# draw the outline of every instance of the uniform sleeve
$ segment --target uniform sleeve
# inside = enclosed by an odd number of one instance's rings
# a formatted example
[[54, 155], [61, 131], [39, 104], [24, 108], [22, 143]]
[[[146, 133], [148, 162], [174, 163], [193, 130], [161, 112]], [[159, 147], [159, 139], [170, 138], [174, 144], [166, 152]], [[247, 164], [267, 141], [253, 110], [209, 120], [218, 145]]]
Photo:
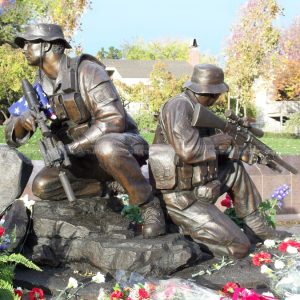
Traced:
[[81, 94], [92, 116], [92, 123], [90, 128], [85, 133], [83, 139], [87, 139], [90, 143], [94, 143], [98, 138], [104, 134], [114, 132], [124, 132], [125, 128], [125, 123], [126, 117], [124, 109], [116, 89], [103, 67], [94, 62], [87, 61], [83, 61], [79, 68], [79, 86]]
[[201, 137], [198, 129], [191, 126], [191, 122], [193, 113], [193, 108], [187, 100], [180, 98], [175, 98], [165, 105], [162, 114], [163, 122], [168, 142], [173, 146], [177, 155], [185, 162], [189, 164], [194, 164], [199, 162], [215, 160], [216, 158], [216, 151], [210, 137]]
[[8, 120], [6, 120], [4, 124], [5, 126], [4, 133], [5, 131], [5, 138], [7, 143], [10, 147], [17, 148], [27, 143], [27, 142], [30, 138], [32, 136], [33, 132], [27, 132], [27, 134], [21, 139], [16, 137], [15, 132], [15, 126], [18, 120], [18, 117], [11, 116]]

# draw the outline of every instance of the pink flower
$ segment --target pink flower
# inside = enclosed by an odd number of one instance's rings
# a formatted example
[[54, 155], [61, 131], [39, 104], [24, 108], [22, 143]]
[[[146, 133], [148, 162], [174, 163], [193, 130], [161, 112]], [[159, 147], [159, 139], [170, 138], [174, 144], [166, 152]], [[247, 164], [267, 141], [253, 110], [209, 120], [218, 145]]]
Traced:
[[148, 299], [150, 299], [150, 295], [149, 294], [144, 288], [140, 288], [138, 291], [139, 295], [139, 300]]
[[227, 282], [224, 286], [222, 290], [222, 292], [226, 293], [227, 294], [233, 294], [235, 289], [239, 288], [239, 285], [237, 283], [231, 282]]
[[278, 247], [278, 250], [282, 252], [287, 252], [288, 245], [289, 246], [296, 248], [297, 248], [298, 252], [300, 251], [300, 242], [297, 242], [293, 240], [289, 240], [284, 242], [283, 243], [282, 241]]
[[110, 298], [110, 300], [123, 299], [124, 295], [122, 292], [123, 291], [117, 290], [115, 290], [115, 291], [111, 293]]
[[18, 289], [14, 289], [14, 294], [20, 297], [18, 298], [21, 299], [23, 294], [23, 292], [21, 288], [16, 288]]
[[271, 255], [269, 253], [265, 252], [258, 252], [260, 253], [256, 253], [252, 258], [252, 263], [256, 266], [262, 266], [264, 264], [270, 263], [272, 262]]
[[233, 201], [229, 195], [230, 194], [226, 194], [225, 198], [222, 200], [221, 201], [221, 205], [227, 208], [231, 208], [233, 205]]
[[0, 229], [0, 237], [2, 237], [3, 236], [5, 232], [5, 228], [1, 226]]
[[28, 294], [29, 300], [42, 300], [46, 299], [44, 297], [44, 291], [42, 289], [38, 288], [34, 287], [36, 288], [32, 288], [32, 289]]

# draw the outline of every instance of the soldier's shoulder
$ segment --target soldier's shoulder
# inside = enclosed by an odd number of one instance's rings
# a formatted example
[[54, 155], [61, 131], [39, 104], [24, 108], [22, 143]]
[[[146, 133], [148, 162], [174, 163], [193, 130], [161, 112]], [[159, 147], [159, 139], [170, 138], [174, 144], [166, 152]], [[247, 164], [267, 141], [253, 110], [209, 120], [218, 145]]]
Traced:
[[168, 106], [173, 106], [180, 107], [187, 106], [191, 106], [189, 98], [184, 94], [186, 93], [180, 93], [170, 99], [167, 103]]
[[92, 87], [102, 82], [105, 82], [110, 80], [110, 78], [105, 69], [104, 65], [103, 65], [99, 63], [95, 60], [86, 59], [82, 59], [82, 60], [79, 65], [78, 70], [79, 78], [80, 80], [84, 80], [85, 83], [90, 83]]

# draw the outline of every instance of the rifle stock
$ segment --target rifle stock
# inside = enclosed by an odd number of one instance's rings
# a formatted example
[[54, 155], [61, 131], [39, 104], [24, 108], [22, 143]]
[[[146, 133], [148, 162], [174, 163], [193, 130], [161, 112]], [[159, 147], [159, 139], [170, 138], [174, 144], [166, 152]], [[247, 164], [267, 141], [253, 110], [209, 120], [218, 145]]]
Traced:
[[[233, 137], [234, 146], [238, 148], [238, 152], [243, 152], [246, 148], [250, 149], [249, 154], [257, 156], [257, 162], [265, 165], [269, 167], [274, 170], [281, 172], [281, 169], [277, 166], [279, 165], [294, 174], [299, 173], [296, 169], [286, 162], [282, 160], [282, 158], [276, 154], [276, 152], [258, 139], [256, 138], [255, 133], [257, 133], [260, 137], [264, 133], [260, 130], [255, 130], [252, 133], [251, 127], [245, 127], [241, 125], [237, 122], [237, 124], [223, 120], [210, 111], [202, 105], [198, 103], [195, 107], [191, 125], [195, 127], [202, 127], [215, 128], [220, 130], [223, 132], [228, 134]], [[236, 159], [241, 159], [243, 153], [239, 153], [239, 155], [232, 155]]]

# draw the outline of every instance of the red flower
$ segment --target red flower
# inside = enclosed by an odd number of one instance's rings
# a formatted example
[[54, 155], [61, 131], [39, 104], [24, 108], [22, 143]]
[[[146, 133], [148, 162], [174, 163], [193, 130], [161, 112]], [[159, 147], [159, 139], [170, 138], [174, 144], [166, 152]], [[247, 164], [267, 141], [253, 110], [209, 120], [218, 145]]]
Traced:
[[20, 297], [19, 298], [20, 300], [23, 294], [23, 291], [19, 288], [18, 289], [14, 289], [14, 294]]
[[150, 297], [149, 293], [143, 288], [141, 288], [138, 290], [139, 296], [139, 300], [147, 299], [151, 298]]
[[240, 287], [239, 286], [237, 283], [231, 282], [227, 282], [224, 286], [222, 290], [222, 292], [226, 293], [227, 294], [233, 294], [235, 289]]
[[29, 300], [38, 300], [42, 299], [43, 300], [44, 298], [44, 293], [42, 289], [38, 288], [34, 287], [36, 288], [32, 288], [32, 289], [28, 294]]
[[233, 205], [233, 201], [229, 195], [230, 194], [226, 194], [225, 198], [222, 200], [221, 201], [221, 205], [227, 208], [231, 208]]
[[271, 255], [269, 253], [265, 252], [258, 252], [260, 253], [256, 253], [252, 258], [252, 263], [256, 266], [260, 266], [266, 263], [270, 263], [272, 262]]
[[1, 226], [0, 229], [0, 237], [2, 237], [3, 236], [5, 232], [5, 228]]
[[124, 297], [124, 293], [123, 295], [122, 291], [118, 290], [115, 290], [115, 291], [111, 293], [110, 298], [110, 300], [121, 299]]
[[278, 250], [282, 252], [286, 252], [287, 251], [287, 247], [290, 246], [297, 248], [298, 251], [300, 251], [300, 242], [297, 242], [293, 240], [289, 240], [285, 242], [281, 242], [278, 248]]

